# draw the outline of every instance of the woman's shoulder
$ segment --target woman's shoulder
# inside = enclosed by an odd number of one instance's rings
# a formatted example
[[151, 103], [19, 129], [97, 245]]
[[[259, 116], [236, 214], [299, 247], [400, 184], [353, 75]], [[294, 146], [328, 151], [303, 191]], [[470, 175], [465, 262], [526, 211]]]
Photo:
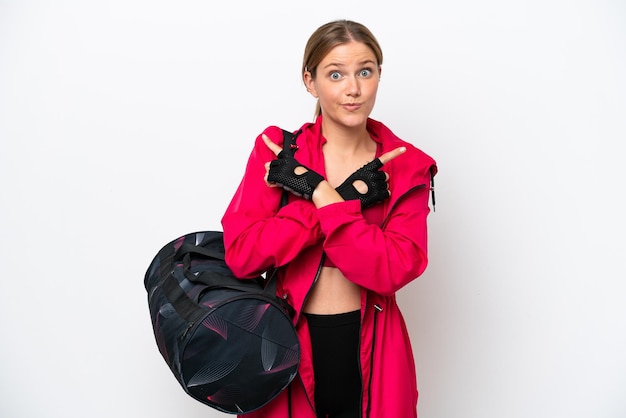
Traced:
[[284, 133], [282, 128], [276, 125], [268, 125], [257, 137], [256, 141], [258, 145], [264, 144], [262, 139], [262, 135], [267, 135], [275, 144], [282, 145], [284, 141]]

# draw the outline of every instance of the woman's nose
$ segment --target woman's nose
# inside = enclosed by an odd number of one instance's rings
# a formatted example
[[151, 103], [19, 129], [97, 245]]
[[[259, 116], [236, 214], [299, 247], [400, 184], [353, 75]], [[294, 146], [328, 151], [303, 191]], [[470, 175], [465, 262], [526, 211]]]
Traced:
[[358, 97], [360, 94], [360, 85], [359, 80], [355, 77], [351, 77], [347, 79], [346, 94], [350, 96]]

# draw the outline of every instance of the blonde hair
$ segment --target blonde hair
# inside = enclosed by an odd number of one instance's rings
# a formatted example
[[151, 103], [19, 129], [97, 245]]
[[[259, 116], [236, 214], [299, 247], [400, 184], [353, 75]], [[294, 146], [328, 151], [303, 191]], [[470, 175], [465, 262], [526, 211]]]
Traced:
[[[303, 58], [302, 69], [303, 82], [305, 72], [310, 72], [312, 78], [315, 79], [317, 67], [324, 58], [334, 47], [354, 41], [362, 43], [369, 47], [373, 52], [376, 58], [378, 66], [382, 65], [383, 59], [383, 54], [380, 45], [375, 37], [367, 27], [362, 24], [348, 20], [336, 20], [325, 24], [319, 27], [310, 37], [306, 45]], [[315, 118], [321, 114], [321, 108], [318, 101], [316, 105]]]

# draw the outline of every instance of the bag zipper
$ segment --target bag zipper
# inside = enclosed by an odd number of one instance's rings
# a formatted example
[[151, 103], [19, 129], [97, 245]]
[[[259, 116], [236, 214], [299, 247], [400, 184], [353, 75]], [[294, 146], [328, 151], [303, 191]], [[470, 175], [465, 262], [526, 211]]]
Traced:
[[262, 294], [257, 293], [251, 294], [244, 292], [240, 295], [235, 295], [225, 300], [210, 308], [208, 308], [198, 305], [203, 313], [202, 315], [197, 315], [199, 319], [191, 320], [179, 338], [183, 340], [192, 329], [205, 318], [214, 311], [231, 302], [243, 299], [251, 299], [263, 301], [276, 307], [287, 316], [287, 318], [291, 320], [289, 313], [283, 305], [275, 298]]

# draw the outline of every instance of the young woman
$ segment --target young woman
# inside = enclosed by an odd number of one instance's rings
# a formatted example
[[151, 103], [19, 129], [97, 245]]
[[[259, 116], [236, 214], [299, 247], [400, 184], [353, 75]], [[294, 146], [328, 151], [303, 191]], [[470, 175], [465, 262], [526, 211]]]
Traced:
[[[277, 291], [295, 310], [294, 322], [301, 342], [301, 359], [298, 375], [287, 389], [265, 407], [245, 417], [350, 418], [416, 418], [418, 394], [413, 356], [407, 330], [394, 296], [397, 291], [422, 274], [427, 265], [427, 217], [429, 213], [429, 187], [436, 170], [435, 161], [411, 144], [400, 139], [381, 123], [369, 117], [374, 105], [381, 75], [382, 53], [377, 40], [365, 26], [352, 21], [341, 20], [324, 24], [312, 34], [305, 48], [302, 77], [308, 92], [318, 101], [315, 123], [305, 123], [298, 131], [296, 152], [292, 157], [282, 152], [283, 131], [277, 126], [269, 126], [257, 139], [249, 159], [244, 176], [222, 220], [227, 263], [239, 278], [253, 277], [274, 267], [279, 267]], [[279, 209], [283, 189], [291, 191], [289, 203]]]

